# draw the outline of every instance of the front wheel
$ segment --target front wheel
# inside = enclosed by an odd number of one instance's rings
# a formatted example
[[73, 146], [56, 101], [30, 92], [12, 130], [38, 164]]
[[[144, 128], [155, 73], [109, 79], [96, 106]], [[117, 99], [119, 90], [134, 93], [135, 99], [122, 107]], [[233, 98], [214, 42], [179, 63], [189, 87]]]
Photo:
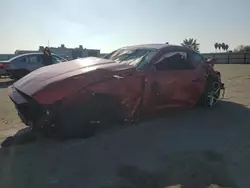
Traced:
[[204, 91], [202, 97], [201, 101], [203, 106], [207, 108], [212, 108], [217, 104], [220, 99], [221, 89], [221, 83], [216, 79], [212, 78], [208, 78], [206, 86]]

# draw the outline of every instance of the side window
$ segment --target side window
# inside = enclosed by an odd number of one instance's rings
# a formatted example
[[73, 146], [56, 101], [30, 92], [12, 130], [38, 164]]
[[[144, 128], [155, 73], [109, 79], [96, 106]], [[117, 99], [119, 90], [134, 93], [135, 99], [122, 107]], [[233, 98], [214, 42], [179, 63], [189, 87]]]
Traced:
[[19, 61], [27, 63], [29, 63], [29, 61], [28, 57], [23, 57], [19, 59]]
[[59, 63], [65, 61], [63, 59], [57, 56], [53, 55], [52, 56], [53, 62], [54, 64]]
[[41, 56], [36, 55], [32, 55], [28, 57], [30, 63], [41, 63], [42, 61]]
[[199, 54], [195, 52], [193, 52], [189, 54], [189, 58], [193, 65], [197, 67], [199, 63], [202, 63], [200, 62], [204, 61], [204, 57]]
[[157, 71], [174, 70], [179, 70], [194, 69], [194, 68], [191, 64], [187, 57], [187, 53], [185, 52], [169, 52], [162, 57], [159, 62], [155, 64], [155, 67]]
[[142, 61], [137, 65], [137, 70], [142, 70], [145, 65], [148, 64], [157, 53], [159, 51], [155, 50], [150, 50], [147, 54], [147, 55], [142, 57]]

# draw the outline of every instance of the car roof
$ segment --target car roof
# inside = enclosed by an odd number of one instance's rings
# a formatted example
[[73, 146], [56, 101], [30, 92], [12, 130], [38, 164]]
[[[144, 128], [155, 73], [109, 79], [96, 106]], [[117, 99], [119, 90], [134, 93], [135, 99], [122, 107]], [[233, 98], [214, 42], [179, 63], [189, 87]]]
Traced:
[[[28, 55], [41, 55], [44, 53], [40, 52], [34, 52], [30, 53], [27, 53], [18, 55], [14, 57], [13, 57], [7, 61], [11, 61], [17, 58], [24, 57]], [[62, 58], [62, 57], [56, 54], [52, 53], [50, 54], [58, 56]]]
[[168, 48], [169, 46], [169, 48], [172, 47], [183, 47], [179, 45], [166, 44], [162, 44], [158, 43], [160, 44], [144, 44], [138, 45], [128, 46], [120, 48], [121, 49], [130, 49], [143, 48], [158, 49]]

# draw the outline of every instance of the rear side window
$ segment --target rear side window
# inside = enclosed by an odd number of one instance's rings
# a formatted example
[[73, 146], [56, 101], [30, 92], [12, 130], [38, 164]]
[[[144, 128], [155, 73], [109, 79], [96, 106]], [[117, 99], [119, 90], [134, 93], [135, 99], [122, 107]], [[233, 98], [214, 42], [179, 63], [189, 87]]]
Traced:
[[195, 52], [191, 52], [190, 54], [189, 52], [189, 58], [193, 65], [197, 67], [199, 63], [200, 64], [203, 60], [204, 62], [204, 57], [201, 55]]
[[[29, 63], [29, 61], [28, 57], [23, 57], [19, 59], [19, 61], [27, 63]], [[16, 60], [15, 59], [15, 61], [16, 61]], [[18, 61], [18, 60], [17, 59], [17, 61]]]
[[193, 65], [192, 65], [187, 57], [187, 53], [185, 52], [179, 52], [175, 51], [177, 52], [169, 52], [163, 55], [163, 56], [155, 65], [156, 70], [158, 71], [175, 70], [183, 70], [194, 69]]
[[33, 55], [28, 57], [30, 63], [42, 63], [42, 60], [40, 55]]
[[63, 59], [58, 56], [52, 55], [53, 63], [56, 64], [54, 63], [59, 63], [64, 61], [64, 59]]

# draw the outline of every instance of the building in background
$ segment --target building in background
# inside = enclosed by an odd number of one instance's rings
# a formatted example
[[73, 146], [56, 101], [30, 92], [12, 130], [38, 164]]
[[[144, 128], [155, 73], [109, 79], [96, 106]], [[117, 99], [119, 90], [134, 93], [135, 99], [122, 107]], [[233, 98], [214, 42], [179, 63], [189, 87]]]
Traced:
[[86, 56], [99, 57], [100, 57], [100, 50], [94, 49], [87, 49], [87, 53], [88, 55]]
[[[84, 46], [80, 45], [78, 46], [80, 47], [72, 48], [68, 48], [63, 44], [62, 43], [60, 47], [49, 47], [52, 53], [54, 53], [63, 57], [67, 59], [73, 59], [86, 57], [90, 56], [99, 57], [100, 55], [100, 50], [96, 49], [87, 49], [82, 47]], [[42, 52], [44, 50], [44, 46], [40, 46], [38, 50]]]
[[15, 56], [15, 54], [0, 54], [0, 61], [3, 61], [8, 60]]
[[[82, 47], [84, 46], [80, 45], [78, 46], [80, 47], [72, 48], [68, 48], [63, 44], [62, 43], [60, 47], [49, 47], [52, 53], [54, 53], [69, 60], [86, 57], [92, 56], [93, 57], [100, 57], [100, 50], [98, 49], [87, 49]], [[15, 54], [0, 54], [0, 60], [7, 60], [15, 56], [23, 54], [30, 53], [43, 52], [43, 51], [45, 47], [43, 46], [39, 46], [38, 50], [17, 50], [13, 53]]]
[[14, 55], [19, 55], [29, 53], [35, 53], [40, 51], [28, 50], [16, 50], [14, 53]]

